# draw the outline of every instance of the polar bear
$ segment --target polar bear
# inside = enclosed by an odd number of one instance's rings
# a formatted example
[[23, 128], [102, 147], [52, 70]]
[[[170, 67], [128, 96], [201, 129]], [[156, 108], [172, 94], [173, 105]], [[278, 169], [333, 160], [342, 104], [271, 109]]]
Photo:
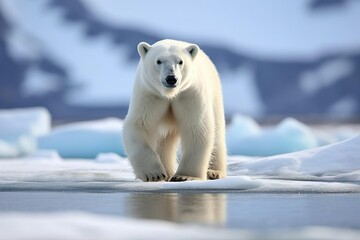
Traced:
[[[165, 180], [178, 181], [214, 179], [222, 178], [226, 176], [225, 122], [221, 86], [218, 73], [214, 65], [208, 57], [197, 45], [185, 42], [173, 40], [162, 40], [152, 45], [144, 42], [139, 43], [137, 49], [140, 56], [135, 82], [128, 112], [124, 122], [123, 135], [124, 147], [136, 177], [144, 181], [160, 181]], [[177, 157], [177, 147], [180, 138], [181, 157], [176, 173]]]

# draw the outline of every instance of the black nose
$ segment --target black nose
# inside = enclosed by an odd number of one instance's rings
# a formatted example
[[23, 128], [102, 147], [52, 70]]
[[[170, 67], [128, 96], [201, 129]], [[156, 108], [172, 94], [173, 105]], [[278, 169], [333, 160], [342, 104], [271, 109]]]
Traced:
[[176, 84], [177, 80], [175, 76], [174, 75], [171, 75], [167, 76], [165, 80], [167, 84], [171, 85], [172, 86]]

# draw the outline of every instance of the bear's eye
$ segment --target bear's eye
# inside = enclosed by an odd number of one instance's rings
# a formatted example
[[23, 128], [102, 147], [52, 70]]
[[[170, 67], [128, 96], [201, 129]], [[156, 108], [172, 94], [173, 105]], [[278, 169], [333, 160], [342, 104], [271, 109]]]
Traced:
[[162, 62], [159, 60], [157, 60], [157, 64], [160, 65]]
[[177, 63], [180, 65], [184, 64], [183, 63], [183, 61], [181, 60]]

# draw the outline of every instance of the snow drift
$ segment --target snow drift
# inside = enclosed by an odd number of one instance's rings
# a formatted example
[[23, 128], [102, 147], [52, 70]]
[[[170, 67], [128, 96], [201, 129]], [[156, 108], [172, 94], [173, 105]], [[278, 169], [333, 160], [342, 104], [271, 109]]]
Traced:
[[162, 182], [146, 183], [135, 180], [131, 167], [126, 159], [114, 154], [100, 154], [95, 161], [89, 161], [69, 159], [65, 161], [53, 152], [40, 153], [23, 159], [13, 160], [2, 160], [0, 172], [0, 190], [57, 190], [61, 191], [68, 190], [102, 190], [117, 191], [121, 190], [140, 191], [170, 191], [178, 189], [214, 190], [222, 191], [229, 190], [252, 192], [327, 192], [331, 193], [348, 192], [360, 192], [359, 182], [360, 178], [360, 136], [327, 146], [276, 156], [261, 158], [234, 156], [228, 158], [228, 177], [219, 180], [209, 181], [194, 181], [174, 183], [170, 182]]

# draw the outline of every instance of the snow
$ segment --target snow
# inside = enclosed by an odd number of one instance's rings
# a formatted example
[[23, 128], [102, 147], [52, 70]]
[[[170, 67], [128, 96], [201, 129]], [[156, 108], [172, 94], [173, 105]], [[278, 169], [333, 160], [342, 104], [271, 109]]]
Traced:
[[[232, 155], [267, 156], [301, 150], [316, 147], [322, 142], [331, 143], [345, 138], [338, 139], [335, 137], [331, 138], [319, 134], [319, 141], [317, 136], [309, 127], [293, 118], [284, 119], [277, 126], [269, 128], [261, 128], [257, 122], [252, 118], [244, 115], [235, 115], [231, 123], [227, 128], [227, 143], [228, 153]], [[48, 134], [43, 136], [38, 139], [38, 145], [40, 149], [51, 149], [56, 150], [63, 158], [94, 158], [100, 153], [115, 153], [122, 156], [125, 156], [124, 148], [122, 142], [122, 120], [115, 118], [104, 119], [74, 123], [66, 124], [55, 128]], [[349, 133], [346, 137], [352, 137], [355, 133]]]
[[[109, 118], [64, 124], [51, 129], [51, 117], [48, 111], [43, 108], [27, 108], [29, 109], [0, 110], [0, 157], [13, 157], [33, 153], [38, 150], [55, 150], [62, 158], [71, 158], [94, 159], [99, 154], [113, 153], [122, 156], [126, 156], [122, 142], [122, 134], [123, 120], [116, 118]], [[253, 118], [243, 115], [235, 115], [226, 130], [226, 138], [228, 151], [228, 155], [269, 156], [284, 153], [292, 152], [315, 147], [335, 142], [356, 136], [357, 132], [350, 128], [337, 131], [314, 131], [309, 127], [295, 119], [291, 118], [285, 119], [273, 127], [261, 127]], [[108, 158], [103, 155], [104, 159], [100, 161], [111, 161], [112, 157]]]
[[313, 179], [330, 180], [342, 176], [342, 181], [354, 182], [358, 181], [360, 171], [360, 157], [359, 153], [360, 149], [360, 136], [359, 136], [333, 144], [298, 152], [256, 159], [249, 161], [236, 161], [236, 157], [232, 160], [236, 163], [229, 163], [229, 168], [232, 169], [231, 175], [265, 175], [281, 177], [289, 179]]
[[263, 130], [255, 121], [255, 120], [247, 116], [239, 115], [235, 115], [227, 128], [227, 141], [228, 153], [232, 155], [266, 156], [302, 150], [318, 146], [318, 142], [314, 133], [304, 124], [292, 118], [283, 119], [277, 126]]
[[174, 183], [170, 182], [161, 182], [145, 183], [135, 179], [128, 161], [114, 153], [102, 154], [97, 157], [96, 161], [87, 161], [83, 159], [71, 159], [63, 160], [54, 152], [50, 151], [41, 153], [14, 161], [5, 159], [1, 161], [0, 178], [0, 190], [56, 190], [60, 191], [71, 190], [112, 190], [151, 191], [198, 190], [213, 190], [222, 191], [229, 190], [249, 192], [309, 192], [320, 193], [327, 192], [331, 193], [360, 192], [360, 187], [358, 183], [360, 178], [360, 147], [360, 136], [337, 143], [317, 148], [286, 154], [262, 158], [238, 156], [228, 156], [228, 177], [219, 180], [209, 181], [194, 181]]
[[[316, 15], [311, 13], [309, 9], [309, 1], [280, 1], [264, 3], [260, 0], [243, 1], [231, 0], [225, 4], [221, 1], [210, 1], [203, 0], [190, 3], [194, 11], [188, 11], [189, 0], [186, 4], [169, 3], [165, 0], [158, 0], [155, 8], [153, 2], [145, 2], [140, 9], [137, 2], [130, 2], [124, 3], [114, 0], [99, 1], [95, 0], [83, 0], [93, 13], [102, 20], [109, 23], [147, 29], [148, 32], [155, 32], [167, 37], [172, 37], [184, 39], [196, 39], [200, 41], [230, 46], [239, 51], [249, 53], [254, 56], [267, 57], [280, 59], [295, 58], [315, 58], [331, 51], [343, 50], [351, 52], [360, 47], [360, 33], [352, 30], [360, 19], [360, 4], [355, 1], [348, 1], [346, 7], [336, 12], [327, 12]], [[181, 19], [181, 23], [179, 26], [179, 18], [174, 16], [173, 12], [167, 9], [175, 9], [179, 12], [186, 13]], [[199, 18], [199, 8], [202, 12]]]
[[121, 218], [106, 215], [94, 214], [74, 212], [56, 213], [40, 213], [36, 214], [22, 213], [8, 213], [0, 215], [0, 230], [2, 238], [10, 240], [35, 239], [61, 239], [65, 240], [84, 239], [88, 240], [95, 239], [158, 239], [164, 236], [169, 239], [220, 239], [240, 239], [294, 239], [294, 235], [298, 239], [339, 239], [340, 235], [342, 240], [354, 240], [359, 238], [360, 231], [353, 229], [332, 228], [326, 227], [307, 227], [299, 229], [292, 229], [269, 232], [259, 232], [247, 230], [233, 230], [196, 226], [182, 225], [160, 221], [140, 220]]
[[[285, 119], [276, 126], [271, 128], [262, 128], [250, 117], [236, 115], [232, 122], [227, 129], [227, 145], [231, 154], [237, 154], [228, 157], [228, 177], [214, 181], [195, 181], [175, 183], [167, 182], [145, 183], [135, 180], [131, 167], [125, 156], [121, 138], [123, 123], [121, 119], [113, 118], [67, 124], [59, 126], [50, 131], [51, 120], [49, 112], [43, 108], [32, 108], [28, 109], [0, 110], [0, 152], [1, 156], [0, 183], [0, 189], [47, 190], [66, 190], [73, 189], [151, 191], [171, 191], [180, 189], [195, 190], [213, 190], [218, 191], [231, 190], [251, 192], [360, 192], [360, 187], [358, 183], [360, 178], [360, 135], [348, 139], [356, 133], [343, 131], [341, 136], [332, 135], [332, 141], [336, 141], [340, 138], [348, 138], [343, 141], [319, 147], [319, 143], [326, 143], [327, 136], [323, 135], [319, 138], [309, 127], [292, 118]], [[243, 156], [245, 154], [255, 156], [273, 155], [264, 158]], [[276, 154], [291, 152], [286, 154], [276, 155]], [[303, 151], [297, 150], [308, 149]]]
[[249, 66], [243, 66], [234, 72], [230, 71], [226, 71], [221, 75], [223, 96], [224, 100], [224, 109], [227, 114], [231, 114], [239, 112], [253, 116], [260, 116], [264, 111], [264, 104], [257, 89], [254, 69]]
[[37, 108], [11, 109], [7, 110], [3, 109], [0, 109], [0, 129], [2, 134], [10, 133], [21, 134], [25, 133], [26, 134], [30, 134], [34, 136], [40, 136], [46, 134], [49, 130], [51, 126], [51, 118], [50, 114], [46, 108], [36, 107]]
[[[316, 135], [312, 132], [310, 128], [298, 121], [291, 118], [285, 119], [276, 126], [272, 128], [263, 129], [257, 124], [253, 118], [241, 115], [236, 115], [227, 129], [227, 141], [228, 153], [232, 155], [267, 156], [301, 150], [319, 146], [319, 142]], [[38, 143], [40, 149], [55, 149], [63, 158], [94, 158], [100, 153], [115, 153], [122, 156], [125, 156], [124, 148], [122, 144], [122, 120], [113, 118], [61, 125], [48, 134], [39, 138]], [[333, 142], [337, 140], [336, 137]]]
[[[198, 227], [184, 226], [157, 221], [151, 221], [124, 219], [120, 218], [90, 214], [78, 212], [71, 212], [67, 213], [33, 214], [4, 214], [0, 215], [0, 230], [2, 238], [7, 239], [29, 239], [29, 235], [33, 239], [55, 239], [69, 239], [157, 239], [161, 236], [165, 236], [170, 239], [218, 239], [219, 233], [225, 239], [238, 239], [236, 231], [217, 229], [206, 229], [206, 233], [200, 230], [204, 230]], [[43, 229], [40, 231], [34, 231], [34, 229]]]
[[15, 28], [11, 30], [9, 34], [5, 36], [6, 41], [9, 47], [8, 50], [11, 55], [14, 59], [25, 60], [23, 59], [29, 60], [36, 59], [40, 57], [40, 47], [35, 43], [34, 39], [33, 39], [25, 34], [20, 30]]
[[353, 97], [349, 96], [342, 99], [337, 102], [336, 102], [330, 107], [328, 116], [331, 118], [340, 119], [345, 119], [352, 116], [356, 111], [358, 104], [358, 100]]
[[18, 109], [4, 110], [0, 110], [0, 157], [14, 157], [26, 154], [35, 152], [37, 148], [36, 143], [36, 138], [45, 134], [48, 133], [51, 127], [51, 118], [50, 114], [47, 109], [39, 107], [35, 108]]
[[[344, 129], [336, 135], [331, 135], [333, 142], [343, 137], [348, 139], [320, 147], [314, 147], [301, 151], [267, 157], [228, 156], [228, 176], [223, 179], [208, 181], [170, 182], [142, 182], [135, 179], [132, 169], [127, 158], [120, 156], [123, 152], [121, 141], [122, 121], [114, 118], [68, 124], [57, 127], [50, 131], [50, 114], [42, 107], [32, 109], [0, 110], [0, 136], [11, 137], [16, 136], [19, 142], [26, 141], [27, 136], [38, 141], [40, 148], [34, 152], [15, 158], [18, 153], [17, 145], [6, 140], [0, 140], [0, 152], [3, 156], [0, 160], [0, 192], [8, 191], [111, 192], [176, 192], [193, 191], [197, 193], [208, 192], [277, 193], [360, 193], [360, 135], [350, 138], [355, 133], [349, 129]], [[185, 225], [153, 220], [139, 220], [99, 214], [73, 211], [28, 213], [8, 211], [0, 214], [0, 225], [1, 239], [47, 239], [51, 238], [64, 239], [150, 239], [165, 235], [172, 239], [219, 239], [263, 239], [290, 239], [295, 236], [299, 239], [340, 239], [358, 239], [360, 234], [359, 230], [330, 227], [304, 227], [292, 229], [262, 231], [230, 229], [197, 225]], [[281, 151], [310, 146], [304, 144], [325, 144], [329, 136], [322, 135], [320, 141], [319, 134], [295, 119], [286, 119], [273, 128], [262, 129], [251, 117], [237, 115], [227, 129], [227, 140], [234, 143], [230, 146], [232, 150], [241, 149], [241, 142], [253, 141], [253, 151], [266, 153], [271, 148]], [[4, 155], [6, 146], [10, 156]], [[65, 160], [64, 156], [73, 156]]]
[[[188, 5], [157, 1], [155, 9], [152, 3], [142, 3], [142, 8], [138, 8], [138, 3], [109, 0], [103, 1], [85, 0], [82, 1], [92, 14], [111, 25], [153, 33], [157, 36], [200, 42], [231, 48], [246, 55], [265, 57], [272, 59], [293, 59], [314, 58], [337, 51], [353, 53], [355, 49], [360, 49], [360, 33], [352, 30], [354, 24], [360, 21], [360, 4], [353, 1], [347, 3], [348, 7], [331, 13], [312, 15], [308, 8], [308, 1], [292, 1], [264, 4], [257, 1], [229, 1], [226, 5], [221, 1], [198, 1], [190, 3], [193, 9], [202, 9], [200, 18], [197, 11], [188, 11]], [[108, 106], [125, 105], [129, 103], [136, 70], [136, 63], [128, 60], [128, 51], [136, 52], [136, 49], [127, 49], [122, 46], [114, 45], [107, 35], [90, 38], [85, 37], [85, 27], [82, 23], [68, 24], [63, 20], [63, 11], [59, 8], [48, 8], [49, 0], [40, 0], [35, 2], [16, 0], [4, 0], [0, 2], [5, 19], [17, 29], [7, 37], [12, 55], [27, 59], [35, 57], [41, 49], [68, 72], [73, 85], [82, 87], [64, 96], [67, 104], [78, 106]], [[254, 84], [254, 71], [244, 63], [245, 67], [235, 71], [226, 69], [220, 73], [222, 77], [226, 111], [232, 112], [239, 111], [256, 116], [264, 114], [263, 103]], [[41, 88], [36, 88], [45, 76], [41, 76], [38, 81], [34, 80], [35, 73], [29, 70], [25, 93], [41, 95], [56, 88], [51, 78], [50, 84]], [[331, 84], [326, 79], [314, 87], [312, 79], [319, 71], [308, 73], [303, 87], [312, 92], [324, 85]], [[178, 18], [174, 17], [172, 11], [167, 10], [173, 7], [187, 14], [181, 21], [182, 25], [178, 26]], [[346, 65], [338, 64], [334, 71], [344, 75], [350, 68]], [[234, 87], [234, 78], [239, 80]], [[291, 18], [291, 25], [287, 20]], [[67, 51], [62, 50], [65, 45]], [[241, 104], [232, 104], [237, 101]]]
[[42, 72], [39, 68], [35, 67], [30, 67], [26, 73], [26, 75], [24, 81], [21, 85], [21, 91], [24, 96], [28, 97], [41, 96], [54, 92], [60, 88], [60, 84], [61, 80], [56, 75], [48, 73]]
[[[84, 33], [85, 31], [84, 26], [80, 24], [70, 25], [63, 21], [62, 16], [63, 12], [58, 9], [48, 9], [48, 1], [41, 0], [33, 3], [25, 1], [9, 1], [5, 0], [0, 2], [1, 6], [5, 9], [4, 13], [9, 21], [41, 43], [43, 49], [55, 60], [67, 69], [70, 75], [70, 78], [75, 80], [73, 84], [82, 87], [74, 93], [66, 94], [66, 102], [71, 105], [96, 106], [128, 104], [131, 94], [132, 85], [135, 78], [136, 63], [129, 62], [127, 58], [127, 49], [119, 47], [115, 50], [110, 38], [105, 36], [86, 41]], [[65, 52], [63, 46], [67, 46]]]
[[125, 155], [121, 137], [123, 124], [122, 120], [114, 118], [108, 118], [106, 119], [98, 120], [74, 123], [66, 124], [55, 128], [52, 132], [47, 135], [43, 136], [38, 139], [39, 149], [55, 149], [63, 158], [95, 158], [100, 153], [112, 152], [123, 156]]
[[352, 62], [348, 60], [344, 59], [338, 59], [334, 60], [331, 60], [325, 63], [317, 69], [313, 71], [304, 72], [300, 78], [300, 82], [299, 83], [301, 88], [305, 93], [309, 95], [313, 95], [317, 93], [321, 89], [332, 85], [338, 81], [342, 80], [352, 73], [354, 70], [354, 66]]

